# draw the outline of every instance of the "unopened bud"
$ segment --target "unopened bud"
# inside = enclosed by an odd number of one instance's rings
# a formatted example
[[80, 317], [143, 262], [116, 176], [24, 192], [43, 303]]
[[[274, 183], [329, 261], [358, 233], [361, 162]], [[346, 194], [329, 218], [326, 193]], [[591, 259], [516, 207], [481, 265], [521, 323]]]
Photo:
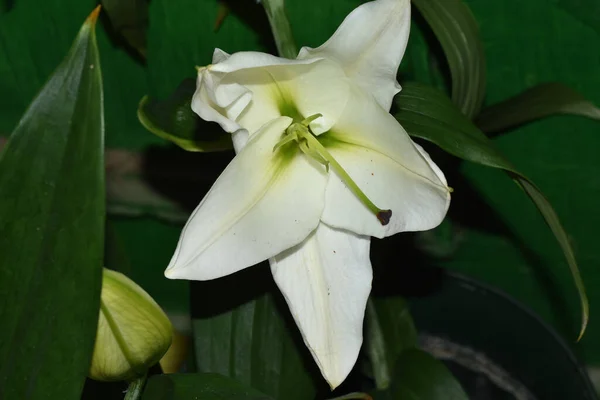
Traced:
[[89, 375], [92, 379], [106, 381], [130, 380], [145, 374], [149, 367], [157, 363], [166, 352], [171, 344], [173, 331], [171, 323], [160, 307], [145, 291], [129, 278], [122, 274], [105, 268], [103, 272], [103, 279], [100, 309], [96, 340]]

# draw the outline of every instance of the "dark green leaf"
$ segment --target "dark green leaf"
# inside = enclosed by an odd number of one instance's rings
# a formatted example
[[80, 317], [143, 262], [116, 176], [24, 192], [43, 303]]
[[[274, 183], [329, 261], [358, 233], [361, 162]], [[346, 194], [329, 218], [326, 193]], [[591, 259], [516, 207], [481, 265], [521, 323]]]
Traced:
[[123, 37], [131, 47], [137, 51], [143, 59], [146, 55], [148, 19], [148, 0], [102, 0], [102, 5], [112, 24], [117, 33]]
[[149, 378], [143, 395], [142, 400], [190, 400], [194, 399], [211, 400], [272, 400], [272, 398], [263, 394], [258, 391], [235, 380], [218, 374], [208, 373], [201, 373], [197, 374], [178, 374], [156, 375]]
[[486, 70], [485, 57], [477, 23], [469, 8], [463, 0], [413, 0], [413, 4], [417, 7], [432, 29], [440, 43], [447, 58], [452, 80], [452, 99], [466, 116], [471, 117], [476, 116], [481, 107], [485, 93], [486, 77]]
[[395, 400], [469, 400], [467, 396], [460, 384], [442, 362], [436, 359], [424, 351], [416, 349], [411, 349], [402, 353], [397, 360], [395, 371], [391, 388], [391, 398]]
[[594, 0], [558, 0], [558, 6], [562, 8], [574, 17], [592, 29], [598, 34], [600, 34], [600, 4]]
[[[81, 22], [99, 1], [95, 0], [63, 0], [59, 1], [13, 0], [14, 6], [7, 14], [0, 13], [0, 84], [0, 135], [8, 136], [12, 131], [27, 108], [31, 100], [41, 89], [69, 49], [73, 39], [80, 27]], [[105, 139], [108, 147], [125, 147], [137, 149], [147, 145], [161, 143], [163, 141], [153, 135], [148, 135], [137, 119], [135, 111], [141, 97], [148, 92], [145, 68], [126, 54], [123, 49], [114, 45], [104, 29], [108, 24], [100, 24], [96, 32], [99, 51], [103, 56], [102, 63], [104, 97], [108, 99], [104, 105], [105, 127]], [[102, 12], [100, 19], [106, 16]]]
[[161, 101], [151, 99], [147, 96], [143, 98], [139, 105], [138, 112], [138, 118], [146, 129], [158, 136], [171, 141], [187, 151], [217, 151], [231, 149], [232, 145], [230, 135], [224, 132], [218, 125], [209, 123], [204, 121], [191, 110], [191, 101], [196, 87], [194, 79], [185, 79], [178, 87], [170, 97], [165, 100]]
[[78, 399], [89, 368], [98, 317], [104, 233], [104, 188], [102, 80], [94, 30], [99, 9], [95, 10], [82, 27], [68, 55], [34, 100], [14, 131], [0, 158], [0, 244], [0, 314], [2, 318], [2, 329], [0, 333], [0, 398], [13, 399], [49, 398], [54, 399]]
[[589, 312], [589, 305], [584, 285], [569, 239], [556, 213], [549, 202], [535, 185], [526, 177], [519, 172], [515, 168], [494, 146], [493, 142], [489, 139], [460, 112], [444, 94], [432, 88], [417, 84], [408, 84], [403, 86], [403, 91], [395, 98], [398, 109], [396, 117], [411, 136], [417, 137], [430, 141], [454, 156], [486, 166], [502, 169], [508, 173], [511, 177], [525, 192], [537, 207], [556, 238], [565, 256], [579, 294], [582, 310], [582, 320], [580, 336], [584, 333], [588, 322]]
[[417, 339], [417, 333], [406, 302], [402, 297], [389, 297], [387, 298], [371, 298], [367, 304], [366, 321], [366, 329], [365, 348], [369, 355], [377, 389], [388, 389], [392, 377], [394, 364], [398, 356], [404, 351], [415, 346]]
[[184, 79], [196, 74], [195, 66], [210, 65], [215, 47], [219, 48], [231, 54], [240, 51], [265, 50], [264, 43], [271, 40], [271, 33], [263, 7], [254, 1], [227, 1], [232, 11], [217, 32], [214, 25], [220, 13], [220, 1], [190, 0], [151, 0], [149, 13], [150, 19], [148, 34], [148, 70], [149, 93], [151, 97], [162, 98], [169, 96]]
[[287, 306], [279, 293], [256, 295], [266, 290], [278, 291], [270, 277], [270, 270], [262, 266], [248, 269], [226, 278], [211, 282], [202, 282], [192, 286], [192, 307], [197, 304], [198, 310], [191, 309], [193, 314], [202, 313], [192, 320], [193, 335], [196, 357], [197, 372], [215, 372], [238, 380], [278, 399], [299, 400], [315, 398], [315, 385], [309, 372], [318, 375], [320, 380], [324, 383], [313, 361], [304, 345], [294, 322], [290, 317]]
[[600, 109], [586, 99], [580, 94], [566, 85], [559, 83], [546, 83], [531, 88], [516, 96], [490, 107], [485, 108], [477, 118], [476, 123], [483, 132], [490, 133], [496, 133], [545, 117], [556, 114], [571, 114], [600, 120]]

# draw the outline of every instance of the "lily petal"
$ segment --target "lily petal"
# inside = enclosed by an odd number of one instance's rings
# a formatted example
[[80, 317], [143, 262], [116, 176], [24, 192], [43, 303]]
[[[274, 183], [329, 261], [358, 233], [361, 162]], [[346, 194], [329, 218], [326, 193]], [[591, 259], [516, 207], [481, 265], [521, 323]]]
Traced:
[[333, 389], [343, 382], [356, 362], [362, 342], [363, 321], [366, 304], [371, 287], [372, 270], [369, 258], [370, 238], [333, 229], [321, 223], [316, 230], [301, 244], [278, 255], [270, 260], [271, 268], [275, 281], [282, 292], [301, 333], [305, 343], [311, 352], [323, 375]]
[[317, 227], [324, 204], [324, 193], [327, 177], [323, 167], [302, 154], [297, 147], [291, 147], [285, 151], [273, 152], [273, 147], [280, 139], [283, 132], [293, 121], [287, 117], [279, 117], [264, 126], [233, 160], [224, 171], [189, 219], [183, 231], [174, 255], [165, 273], [168, 278], [207, 280], [227, 275], [267, 259], [303, 241]]
[[[324, 117], [312, 122], [311, 127], [316, 134], [325, 132], [336, 122], [345, 105], [348, 94], [348, 81], [343, 70], [335, 63], [322, 59], [290, 60], [256, 52], [241, 52], [230, 55], [218, 50], [213, 57], [218, 63], [199, 69], [196, 93], [192, 100], [192, 109], [203, 119], [219, 123], [225, 131], [233, 133], [243, 129], [251, 135], [265, 123], [279, 116], [288, 116], [298, 120], [320, 112]], [[327, 84], [327, 91], [323, 91], [323, 86]]]
[[217, 48], [216, 47], [213, 53], [212, 64], [216, 64], [224, 61], [228, 59], [231, 55], [221, 49]]
[[404, 231], [416, 231], [432, 229], [443, 221], [451, 200], [445, 177], [426, 152], [412, 141], [400, 124], [371, 98], [361, 93], [361, 89], [355, 88], [352, 98], [337, 124], [325, 135], [321, 136], [321, 142], [352, 178], [371, 201], [381, 208], [393, 210], [389, 224], [383, 226], [366, 206], [353, 194], [333, 171], [327, 187], [325, 208], [321, 220], [334, 227], [349, 230], [358, 234], [374, 236], [380, 238]]
[[392, 99], [401, 89], [396, 79], [397, 71], [407, 45], [410, 28], [410, 16], [411, 12], [409, 0], [377, 0], [363, 4], [350, 13], [329, 40], [319, 47], [315, 49], [304, 47], [300, 51], [298, 59], [321, 57], [335, 60], [343, 67], [347, 75], [353, 79], [355, 83], [374, 96], [379, 104], [386, 110], [390, 110]]

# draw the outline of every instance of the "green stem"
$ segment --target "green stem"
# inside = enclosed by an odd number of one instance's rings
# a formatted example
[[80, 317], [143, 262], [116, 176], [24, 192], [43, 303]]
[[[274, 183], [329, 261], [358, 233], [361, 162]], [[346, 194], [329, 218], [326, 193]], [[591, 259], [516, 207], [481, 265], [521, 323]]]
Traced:
[[289, 21], [285, 12], [284, 0], [262, 0], [262, 3], [265, 10], [272, 30], [279, 55], [282, 57], [290, 59], [294, 59], [298, 56], [298, 51], [291, 29]]
[[147, 371], [143, 376], [132, 381], [130, 383], [125, 396], [124, 400], [137, 400], [141, 399], [143, 393], [143, 389], [147, 379]]
[[347, 186], [368, 209], [374, 213], [383, 226], [388, 224], [392, 214], [392, 210], [383, 210], [376, 206], [365, 194], [343, 168], [318, 140], [309, 132], [307, 131], [301, 135], [308, 143], [311, 146], [330, 164], [333, 169]]

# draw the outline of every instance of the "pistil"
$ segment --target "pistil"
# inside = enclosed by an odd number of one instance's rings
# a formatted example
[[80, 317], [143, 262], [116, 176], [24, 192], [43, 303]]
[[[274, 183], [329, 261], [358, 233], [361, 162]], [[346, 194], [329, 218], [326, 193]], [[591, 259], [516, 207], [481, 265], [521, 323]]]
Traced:
[[315, 114], [298, 123], [294, 123], [287, 128], [285, 136], [276, 144], [273, 150], [276, 151], [282, 146], [293, 141], [297, 142], [301, 151], [318, 162], [326, 166], [328, 170], [330, 165], [335, 172], [357, 198], [375, 215], [382, 225], [387, 225], [392, 215], [392, 211], [379, 208], [373, 203], [359, 187], [344, 169], [310, 131], [309, 124], [323, 115]]

